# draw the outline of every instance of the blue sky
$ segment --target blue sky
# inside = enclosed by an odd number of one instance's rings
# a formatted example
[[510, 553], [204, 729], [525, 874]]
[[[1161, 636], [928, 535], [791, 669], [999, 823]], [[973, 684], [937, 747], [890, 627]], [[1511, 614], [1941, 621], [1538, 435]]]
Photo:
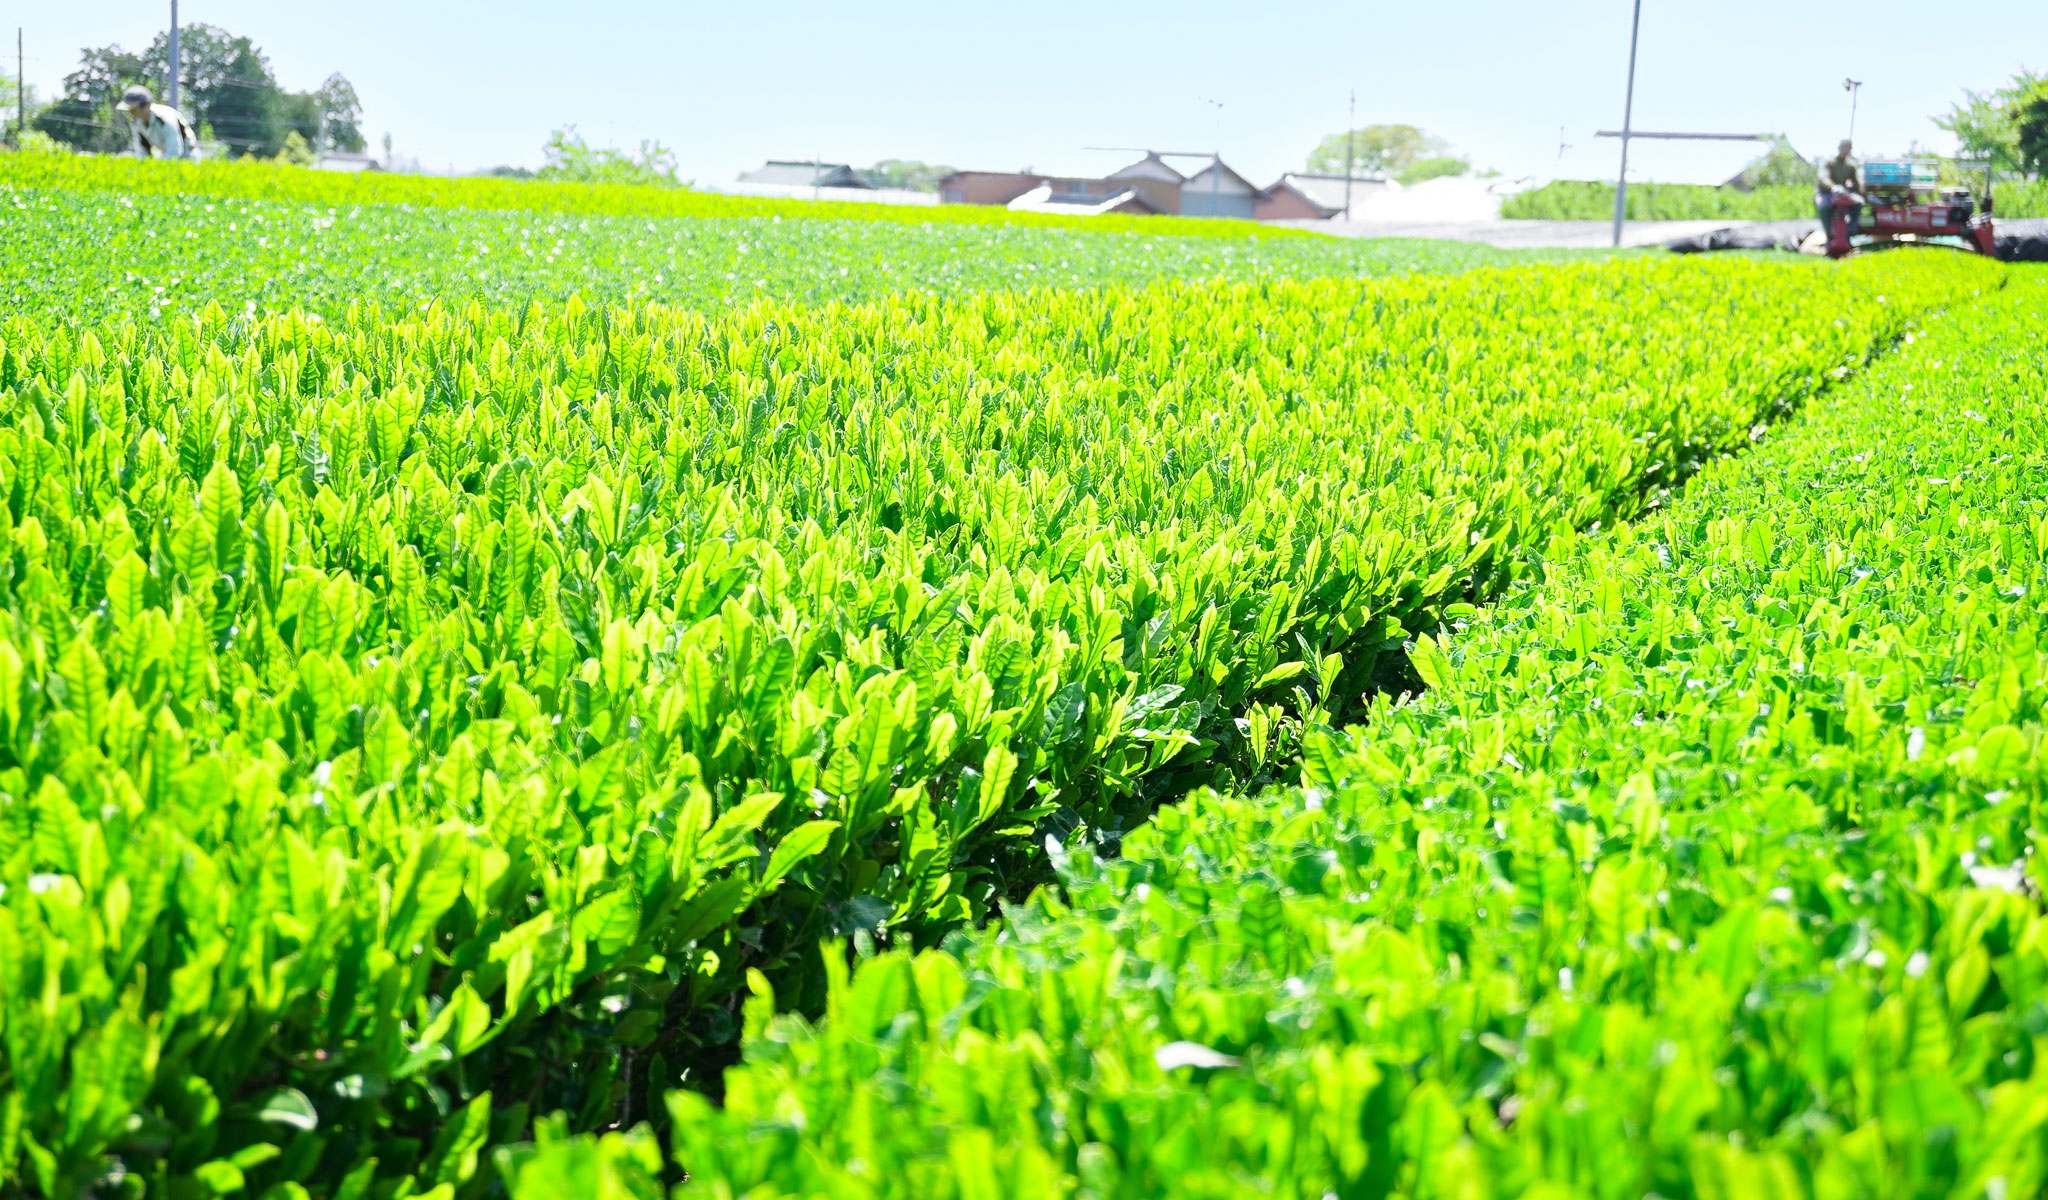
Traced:
[[[1612, 177], [1616, 146], [1592, 133], [1620, 124], [1629, 20], [1628, 0], [1258, 5], [1197, 0], [1157, 3], [1051, 0], [998, 4], [907, 2], [654, 3], [647, 0], [588, 0], [576, 5], [525, 0], [183, 0], [181, 20], [220, 25], [258, 41], [286, 86], [308, 89], [337, 69], [358, 86], [373, 140], [388, 130], [398, 150], [435, 169], [538, 163], [548, 130], [572, 122], [599, 144], [658, 139], [676, 150], [686, 177], [722, 181], [767, 157], [820, 157], [862, 165], [895, 156], [976, 168], [1081, 171], [1113, 168], [1126, 156], [1083, 149], [1099, 145], [1223, 151], [1225, 159], [1261, 183], [1299, 163], [1322, 135], [1344, 128], [1347, 90], [1357, 88], [1359, 122], [1414, 122], [1508, 176]], [[1636, 108], [1637, 128], [1785, 132], [1809, 155], [1831, 145], [1848, 123], [1845, 75], [1864, 81], [1856, 128], [1864, 152], [1903, 152], [1912, 140], [1948, 145], [1931, 121], [1968, 87], [1992, 87], [2019, 69], [2031, 47], [2037, 69], [2048, 69], [2048, 2], [1986, 0], [1969, 8], [1878, 0], [1846, 5], [1645, 1]], [[142, 46], [168, 20], [167, 3], [98, 2], [23, 7], [30, 81], [49, 95], [86, 45]], [[1742, 145], [1636, 143], [1631, 178], [1712, 181], [1731, 173], [1749, 153]]]

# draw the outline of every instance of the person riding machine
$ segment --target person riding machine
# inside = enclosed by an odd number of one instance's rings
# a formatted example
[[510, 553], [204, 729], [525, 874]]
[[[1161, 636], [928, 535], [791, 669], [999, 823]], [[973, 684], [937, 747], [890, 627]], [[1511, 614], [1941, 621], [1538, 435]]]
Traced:
[[[1826, 238], [1830, 257], [1838, 257], [1847, 252], [1848, 239], [1858, 231], [1865, 198], [1862, 194], [1860, 166], [1852, 157], [1853, 142], [1843, 138], [1834, 158], [1823, 162], [1818, 169], [1816, 180], [1816, 207], [1822, 233]], [[1842, 247], [1841, 253], [1836, 253], [1837, 244]]]
[[1938, 245], [1998, 257], [1998, 240], [1994, 226], [1988, 173], [1982, 198], [1974, 197], [1969, 187], [1941, 184], [1941, 163], [1927, 158], [1881, 158], [1859, 163], [1851, 157], [1852, 142], [1843, 140], [1836, 157], [1821, 164], [1816, 175], [1816, 207], [1821, 223], [1819, 241], [1829, 258], [1841, 258], [1858, 251], [1901, 245]]

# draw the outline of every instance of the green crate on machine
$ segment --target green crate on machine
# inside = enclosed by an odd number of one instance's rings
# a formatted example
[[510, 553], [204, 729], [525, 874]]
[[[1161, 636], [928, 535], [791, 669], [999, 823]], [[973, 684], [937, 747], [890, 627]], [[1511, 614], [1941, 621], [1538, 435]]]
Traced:
[[1937, 189], [1939, 180], [1939, 164], [1933, 160], [1913, 159], [1871, 159], [1864, 164], [1864, 182], [1866, 187], [1873, 190], [1924, 192], [1931, 193]]

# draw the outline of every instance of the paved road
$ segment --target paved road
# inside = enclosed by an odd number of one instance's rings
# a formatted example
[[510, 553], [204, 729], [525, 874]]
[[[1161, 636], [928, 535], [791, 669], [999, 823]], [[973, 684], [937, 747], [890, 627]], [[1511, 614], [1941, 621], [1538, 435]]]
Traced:
[[[1597, 248], [1611, 245], [1612, 225], [1606, 221], [1499, 220], [1466, 222], [1302, 221], [1276, 222], [1348, 237], [1415, 237], [1480, 242], [1504, 248]], [[1794, 227], [1812, 228], [1813, 221], [1766, 222], [1718, 220], [1626, 222], [1622, 244], [1633, 247], [1660, 245], [1670, 240], [1723, 229], [1768, 227], [1775, 234]], [[2048, 219], [2000, 219], [1996, 224], [2000, 236], [2048, 235]]]
[[[1607, 221], [1505, 220], [1461, 222], [1331, 221], [1301, 221], [1278, 222], [1346, 237], [1414, 237], [1480, 242], [1504, 248], [1605, 247], [1612, 244], [1612, 224]], [[1627, 246], [1659, 245], [1671, 239], [1750, 224], [1739, 220], [1626, 222], [1622, 242]]]

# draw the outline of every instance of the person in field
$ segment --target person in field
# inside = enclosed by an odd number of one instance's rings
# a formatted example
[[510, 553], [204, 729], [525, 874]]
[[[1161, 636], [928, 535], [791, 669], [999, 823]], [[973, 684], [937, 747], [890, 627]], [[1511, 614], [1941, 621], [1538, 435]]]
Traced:
[[1820, 164], [1816, 178], [1816, 206], [1823, 236], [1831, 236], [1833, 216], [1838, 212], [1845, 212], [1848, 220], [1848, 232], [1855, 234], [1863, 200], [1859, 164], [1852, 157], [1853, 142], [1844, 138], [1839, 144], [1837, 156]]
[[131, 148], [136, 157], [145, 159], [159, 157], [169, 160], [182, 160], [191, 157], [196, 137], [188, 122], [176, 108], [154, 102], [153, 95], [146, 87], [132, 86], [125, 92], [119, 108], [130, 121]]

